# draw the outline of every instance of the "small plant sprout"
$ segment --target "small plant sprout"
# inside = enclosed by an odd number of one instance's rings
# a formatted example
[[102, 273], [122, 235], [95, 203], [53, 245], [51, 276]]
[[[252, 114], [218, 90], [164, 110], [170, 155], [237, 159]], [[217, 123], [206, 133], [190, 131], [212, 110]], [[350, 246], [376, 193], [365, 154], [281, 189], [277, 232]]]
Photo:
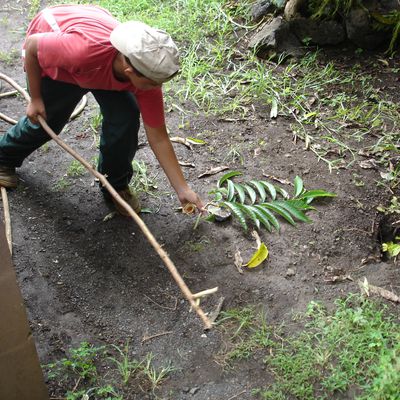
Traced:
[[157, 184], [154, 177], [148, 173], [146, 164], [143, 161], [133, 160], [132, 164], [133, 170], [133, 176], [131, 181], [130, 186], [135, 192], [140, 193], [140, 192], [145, 193], [151, 196], [156, 189], [157, 191]]
[[78, 161], [76, 160], [72, 160], [67, 170], [67, 176], [74, 177], [83, 176], [86, 170], [84, 166]]
[[119, 353], [119, 357], [109, 357], [109, 360], [115, 363], [122, 378], [124, 384], [127, 384], [131, 375], [139, 369], [141, 365], [141, 363], [134, 360], [130, 360], [129, 355], [129, 341], [124, 347], [123, 351], [117, 346], [113, 345], [112, 347]]
[[162, 381], [166, 379], [171, 372], [175, 371], [175, 368], [169, 363], [167, 366], [157, 369], [152, 365], [152, 361], [154, 357], [152, 353], [149, 353], [143, 362], [142, 367], [142, 373], [149, 381], [151, 385], [153, 392], [160, 385]]

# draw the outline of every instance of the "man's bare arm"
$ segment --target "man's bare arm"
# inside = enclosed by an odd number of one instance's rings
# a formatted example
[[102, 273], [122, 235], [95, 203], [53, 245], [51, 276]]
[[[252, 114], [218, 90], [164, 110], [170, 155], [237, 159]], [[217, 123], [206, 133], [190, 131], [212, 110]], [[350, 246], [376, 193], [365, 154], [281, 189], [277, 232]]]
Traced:
[[184, 206], [189, 203], [195, 204], [200, 212], [204, 211], [204, 206], [201, 199], [199, 197], [188, 185], [184, 177], [171, 142], [168, 135], [165, 125], [158, 128], [154, 128], [144, 125], [149, 143], [161, 166], [165, 172], [183, 207]]
[[38, 51], [38, 34], [27, 37], [25, 44], [25, 68], [27, 76], [31, 98], [31, 102], [28, 104], [26, 113], [31, 122], [38, 124], [37, 116], [40, 115], [46, 119], [46, 114], [41, 92], [41, 78], [42, 70], [39, 63], [37, 55]]

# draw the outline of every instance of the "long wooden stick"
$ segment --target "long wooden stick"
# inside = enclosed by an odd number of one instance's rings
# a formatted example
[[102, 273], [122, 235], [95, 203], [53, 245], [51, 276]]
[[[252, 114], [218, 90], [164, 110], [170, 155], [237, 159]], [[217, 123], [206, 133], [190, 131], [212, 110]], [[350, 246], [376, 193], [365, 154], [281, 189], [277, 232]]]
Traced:
[[6, 189], [3, 187], [1, 187], [1, 195], [3, 203], [4, 220], [5, 224], [6, 237], [11, 255], [12, 255], [12, 240], [11, 223], [8, 198]]
[[[59, 138], [42, 117], [38, 115], [38, 119], [43, 128], [56, 143], [76, 159], [93, 175], [98, 178], [104, 187], [108, 190], [110, 194], [128, 213], [138, 225], [150, 243], [156, 251], [168, 269], [184, 295], [189, 302], [191, 306], [197, 313], [202, 320], [206, 329], [210, 329], [213, 325], [195, 300], [196, 300], [194, 296], [182, 278], [177, 269], [167, 254], [160, 245], [142, 220], [122, 197], [117, 192], [108, 181], [104, 175], [92, 168], [90, 164], [71, 148]], [[20, 92], [29, 103], [30, 99], [29, 94], [19, 85], [13, 80], [0, 72], [0, 78], [6, 81]]]

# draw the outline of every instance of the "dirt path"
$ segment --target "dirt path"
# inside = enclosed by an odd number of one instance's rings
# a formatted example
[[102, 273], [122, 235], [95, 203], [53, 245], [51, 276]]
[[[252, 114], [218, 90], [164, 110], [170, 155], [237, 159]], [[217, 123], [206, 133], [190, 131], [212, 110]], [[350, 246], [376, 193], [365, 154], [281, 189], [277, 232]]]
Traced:
[[[250, 389], [267, 383], [260, 361], [241, 362], [234, 370], [224, 370], [215, 360], [216, 354], [223, 351], [225, 339], [218, 328], [203, 334], [201, 323], [183, 299], [172, 278], [133, 222], [119, 216], [104, 222], [104, 217], [109, 213], [96, 184], [88, 174], [76, 178], [65, 176], [72, 159], [52, 142], [48, 147], [33, 154], [19, 171], [22, 183], [18, 189], [9, 193], [13, 231], [14, 261], [41, 359], [45, 363], [64, 355], [65, 351], [85, 340], [96, 343], [123, 344], [129, 339], [137, 357], [152, 352], [159, 364], [169, 359], [177, 369], [162, 387], [160, 395], [178, 400], [228, 399], [240, 393], [239, 399], [251, 399]], [[236, 141], [242, 145], [244, 164], [225, 160], [231, 169], [240, 169], [248, 177], [262, 178], [262, 172], [292, 181], [296, 175], [302, 176], [307, 188], [321, 188], [337, 193], [336, 199], [319, 203], [316, 212], [310, 213], [313, 223], [300, 225], [296, 228], [283, 223], [281, 234], [263, 234], [262, 238], [270, 250], [270, 259], [263, 267], [239, 274], [233, 263], [234, 252], [239, 248], [245, 258], [253, 252], [254, 240], [230, 223], [217, 225], [203, 223], [193, 231], [194, 220], [177, 212], [178, 203], [147, 145], [138, 150], [137, 158], [146, 162], [150, 173], [155, 174], [160, 198], [144, 196], [142, 201], [158, 213], [143, 214], [143, 219], [163, 245], [193, 291], [219, 286], [219, 293], [202, 303], [206, 310], [212, 310], [221, 295], [225, 297], [224, 309], [254, 305], [264, 306], [270, 325], [288, 321], [293, 312], [303, 311], [310, 300], [320, 300], [328, 303], [350, 292], [358, 292], [356, 280], [366, 276], [371, 283], [388, 288], [400, 285], [398, 270], [393, 264], [379, 260], [376, 206], [388, 201], [382, 191], [376, 187], [377, 171], [358, 168], [350, 170], [343, 169], [329, 174], [327, 167], [300, 143], [293, 143], [288, 121], [282, 118], [272, 122], [260, 115], [251, 120], [240, 122], [221, 122], [201, 116], [191, 118], [190, 128], [179, 129], [180, 118], [171, 112], [167, 118], [171, 132], [190, 137], [203, 131], [207, 146], [197, 146], [191, 151], [180, 144], [175, 145], [179, 158], [195, 163], [195, 168], [185, 168], [185, 173], [194, 188], [207, 198], [207, 192], [215, 185], [217, 177], [198, 179], [197, 175], [226, 158], [225, 144]], [[0, 48], [7, 54], [17, 51], [27, 19], [25, 3], [8, 1], [2, 7], [0, 30]], [[81, 117], [69, 125], [62, 135], [66, 142], [89, 160], [97, 154], [90, 125], [95, 105], [92, 100]], [[18, 60], [0, 61], [0, 69], [23, 85], [24, 77]], [[2, 112], [15, 117], [22, 115], [25, 107], [21, 100], [1, 99]], [[348, 274], [354, 279], [332, 284], [330, 276]], [[143, 343], [142, 338], [163, 332], [173, 332]], [[253, 153], [262, 138], [267, 143], [256, 158]], [[136, 387], [129, 398], [144, 399], [143, 393]], [[361, 187], [354, 185], [354, 172], [366, 184]], [[361, 261], [371, 256], [378, 256], [376, 260], [363, 265]], [[3, 133], [9, 126], [0, 121], [0, 129]], [[70, 182], [61, 190], [60, 182]]]

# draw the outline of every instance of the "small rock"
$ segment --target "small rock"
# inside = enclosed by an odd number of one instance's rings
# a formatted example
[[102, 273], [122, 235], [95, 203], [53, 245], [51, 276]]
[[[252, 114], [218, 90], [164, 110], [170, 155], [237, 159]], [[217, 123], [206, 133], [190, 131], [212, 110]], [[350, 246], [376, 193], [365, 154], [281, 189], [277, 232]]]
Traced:
[[296, 273], [294, 269], [290, 268], [288, 268], [286, 272], [286, 276], [289, 277], [294, 276]]
[[199, 387], [194, 387], [190, 389], [189, 393], [192, 395], [196, 394], [199, 390]]

